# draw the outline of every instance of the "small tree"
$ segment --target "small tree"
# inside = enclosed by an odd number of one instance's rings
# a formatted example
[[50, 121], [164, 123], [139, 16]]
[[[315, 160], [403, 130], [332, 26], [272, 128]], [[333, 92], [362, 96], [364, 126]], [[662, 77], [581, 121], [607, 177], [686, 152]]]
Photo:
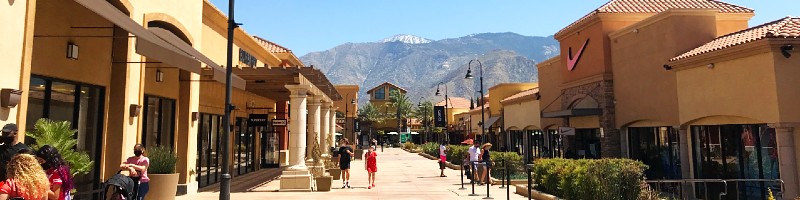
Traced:
[[94, 163], [86, 152], [78, 150], [76, 149], [77, 140], [74, 136], [77, 132], [77, 130], [71, 128], [71, 123], [68, 121], [54, 121], [42, 118], [38, 120], [34, 126], [34, 130], [31, 131], [26, 135], [35, 140], [35, 143], [29, 145], [34, 149], [38, 149], [42, 146], [46, 145], [50, 145], [57, 149], [69, 166], [73, 176], [88, 174], [92, 169]]

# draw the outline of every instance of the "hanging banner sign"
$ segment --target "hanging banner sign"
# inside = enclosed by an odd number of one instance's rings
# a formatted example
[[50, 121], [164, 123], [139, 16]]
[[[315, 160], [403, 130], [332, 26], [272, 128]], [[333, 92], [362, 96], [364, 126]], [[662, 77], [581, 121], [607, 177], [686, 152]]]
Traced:
[[445, 127], [446, 125], [445, 111], [445, 107], [443, 106], [434, 106], [434, 122], [436, 127]]
[[248, 125], [251, 126], [268, 126], [268, 114], [249, 114]]
[[337, 118], [336, 120], [336, 124], [342, 125], [345, 124], [345, 119], [343, 118]]
[[354, 132], [360, 132], [360, 120], [356, 119], [355, 118], [353, 126]]

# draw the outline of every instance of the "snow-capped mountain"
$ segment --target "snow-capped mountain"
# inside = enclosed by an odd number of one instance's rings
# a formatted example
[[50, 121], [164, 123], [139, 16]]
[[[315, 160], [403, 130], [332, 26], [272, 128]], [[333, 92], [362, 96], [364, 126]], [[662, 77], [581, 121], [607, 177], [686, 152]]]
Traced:
[[421, 44], [428, 43], [432, 42], [432, 40], [413, 35], [405, 34], [398, 34], [400, 35], [395, 35], [391, 37], [385, 38], [377, 42], [380, 42], [378, 43], [396, 42], [400, 42], [410, 44]]

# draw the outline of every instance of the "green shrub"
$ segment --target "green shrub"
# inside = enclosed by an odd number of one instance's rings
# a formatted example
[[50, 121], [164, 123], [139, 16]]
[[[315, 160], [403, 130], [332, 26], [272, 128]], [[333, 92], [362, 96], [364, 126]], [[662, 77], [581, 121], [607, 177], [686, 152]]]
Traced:
[[54, 121], [44, 118], [37, 121], [34, 126], [34, 130], [29, 131], [26, 135], [35, 140], [35, 143], [29, 144], [33, 150], [39, 149], [41, 146], [50, 145], [57, 149], [69, 166], [73, 177], [76, 176], [87, 174], [92, 170], [94, 163], [86, 152], [73, 148], [77, 145], [78, 141], [75, 135], [78, 131], [71, 128], [71, 123], [68, 121]]
[[[490, 151], [491, 158], [494, 162], [494, 168], [498, 169], [503, 168], [503, 161], [505, 161], [508, 167], [508, 171], [512, 174], [523, 172], [524, 168], [522, 158], [518, 153], [514, 152], [500, 152]], [[491, 176], [497, 178], [502, 178], [506, 173], [502, 170], [491, 170]]]
[[564, 198], [569, 199], [608, 199], [612, 200], [635, 199], [640, 196], [642, 191], [641, 184], [644, 180], [643, 172], [648, 167], [641, 162], [628, 159], [581, 159], [577, 160], [556, 158], [554, 159], [540, 159], [535, 161], [532, 171], [537, 190]]
[[170, 147], [162, 146], [155, 146], [147, 149], [147, 154], [146, 154], [150, 161], [150, 165], [147, 170], [149, 174], [171, 174], [175, 173], [176, 169], [177, 157]]
[[417, 149], [417, 145], [412, 142], [407, 142], [403, 144], [403, 149], [409, 150], [413, 150], [412, 151]]
[[448, 150], [446, 154], [447, 158], [447, 162], [448, 161], [456, 165], [461, 165], [470, 146], [464, 145], [448, 145]]
[[437, 157], [439, 156], [438, 149], [439, 151], [439, 144], [437, 143], [430, 142], [420, 145], [422, 152], [432, 156]]

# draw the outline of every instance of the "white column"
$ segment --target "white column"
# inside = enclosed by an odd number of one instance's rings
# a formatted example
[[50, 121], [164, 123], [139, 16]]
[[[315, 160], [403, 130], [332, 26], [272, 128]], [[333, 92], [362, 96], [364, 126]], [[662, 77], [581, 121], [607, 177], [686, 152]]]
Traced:
[[320, 130], [321, 139], [320, 143], [321, 149], [320, 149], [323, 153], [323, 155], [329, 155], [328, 151], [330, 147], [328, 142], [327, 142], [331, 135], [330, 128], [330, 112], [331, 102], [326, 102], [322, 105], [321, 112], [321, 132]]
[[306, 94], [310, 87], [305, 85], [286, 85], [287, 89], [289, 89], [291, 93], [290, 98], [290, 111], [289, 134], [289, 165], [288, 170], [293, 171], [302, 171], [308, 169], [305, 163], [306, 136], [307, 106]]
[[332, 147], [336, 147], [336, 136], [335, 138], [336, 130], [336, 110], [339, 108], [337, 107], [331, 107], [329, 115], [330, 121], [329, 125], [330, 131], [329, 133], [332, 138], [331, 142], [329, 145]]
[[307, 142], [306, 155], [307, 159], [311, 159], [312, 153], [312, 149], [313, 145], [318, 145], [320, 140], [320, 109], [321, 105], [320, 100], [320, 96], [315, 96], [311, 98], [308, 104], [308, 117], [307, 124], [309, 129], [307, 132], [308, 139]]
[[790, 123], [780, 124], [771, 125], [775, 128], [776, 136], [776, 144], [778, 153], [779, 169], [780, 176], [784, 183], [785, 188], [782, 199], [794, 199], [798, 194], [798, 175], [797, 177], [798, 171], [796, 159], [795, 136], [794, 138], [795, 130], [795, 125]]

